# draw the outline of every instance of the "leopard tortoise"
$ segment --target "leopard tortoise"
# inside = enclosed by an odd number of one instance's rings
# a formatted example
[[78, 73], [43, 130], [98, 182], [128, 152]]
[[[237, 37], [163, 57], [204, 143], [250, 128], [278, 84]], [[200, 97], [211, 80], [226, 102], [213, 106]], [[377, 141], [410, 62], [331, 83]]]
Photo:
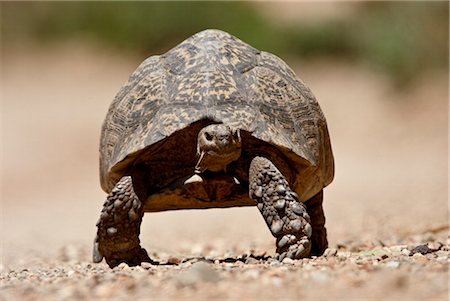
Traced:
[[151, 261], [145, 249], [141, 248], [139, 237], [143, 213], [180, 209], [220, 208], [238, 206], [257, 206], [276, 241], [276, 250], [279, 261], [286, 257], [294, 259], [321, 254], [328, 245], [322, 204], [324, 187], [332, 181], [334, 174], [334, 163], [326, 121], [313, 94], [286, 64], [277, 56], [254, 48], [225, 32], [217, 30], [206, 30], [192, 36], [164, 54], [149, 57], [134, 72], [112, 102], [102, 127], [100, 147], [100, 175], [101, 187], [108, 195], [97, 224], [97, 233], [94, 243], [93, 260], [100, 263], [104, 257], [111, 268], [124, 261], [130, 265], [137, 265], [144, 261]]

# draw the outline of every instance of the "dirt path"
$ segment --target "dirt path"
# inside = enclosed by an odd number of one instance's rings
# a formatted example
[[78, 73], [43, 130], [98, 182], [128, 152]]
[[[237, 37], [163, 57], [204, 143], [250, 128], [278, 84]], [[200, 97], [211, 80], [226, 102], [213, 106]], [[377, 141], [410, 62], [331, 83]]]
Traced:
[[[110, 101], [140, 60], [121, 56], [98, 49], [71, 45], [50, 50], [30, 48], [4, 52], [2, 60], [2, 223], [1, 227], [2, 249], [0, 300], [57, 300], [102, 298], [133, 296], [140, 298], [220, 299], [324, 298], [332, 296], [336, 299], [362, 298], [402, 300], [446, 300], [448, 292], [447, 119], [447, 80], [443, 77], [429, 75], [407, 92], [394, 92], [384, 78], [357, 66], [329, 62], [296, 64], [296, 70], [317, 96], [328, 121], [336, 160], [336, 179], [325, 193], [325, 209], [331, 247], [339, 252], [328, 257], [280, 263], [273, 260], [274, 242], [256, 208], [171, 212], [145, 215], [141, 237], [152, 258], [162, 262], [161, 266], [121, 267], [111, 271], [104, 263], [97, 265], [90, 263], [92, 238], [104, 195], [98, 184], [98, 143], [100, 127]], [[425, 255], [412, 255], [414, 248], [428, 243]]]

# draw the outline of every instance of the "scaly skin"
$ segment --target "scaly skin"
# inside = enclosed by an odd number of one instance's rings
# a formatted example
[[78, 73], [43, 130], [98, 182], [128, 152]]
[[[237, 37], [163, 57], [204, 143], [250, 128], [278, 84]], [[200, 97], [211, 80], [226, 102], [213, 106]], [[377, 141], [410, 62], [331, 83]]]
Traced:
[[131, 266], [138, 265], [144, 261], [151, 261], [145, 249], [141, 248], [139, 238], [140, 230], [143, 214], [143, 207], [133, 188], [132, 179], [130, 176], [124, 176], [115, 186], [108, 196], [103, 208], [97, 225], [98, 229], [94, 243], [93, 262], [99, 263], [104, 257], [108, 265], [112, 268], [124, 262]]
[[312, 242], [311, 253], [310, 255], [321, 256], [328, 246], [327, 235], [327, 231], [325, 227], [325, 218], [322, 204], [323, 200], [323, 190], [304, 203], [311, 218], [312, 233], [311, 242]]
[[292, 191], [286, 179], [269, 159], [262, 157], [255, 157], [252, 161], [250, 166], [249, 181], [249, 196], [257, 201], [257, 206], [264, 218], [272, 234], [276, 239], [277, 252], [279, 260], [283, 260], [286, 257], [293, 259], [297, 259], [305, 257], [310, 254], [311, 244], [312, 227], [310, 223], [310, 218], [304, 205], [299, 201], [296, 193]]

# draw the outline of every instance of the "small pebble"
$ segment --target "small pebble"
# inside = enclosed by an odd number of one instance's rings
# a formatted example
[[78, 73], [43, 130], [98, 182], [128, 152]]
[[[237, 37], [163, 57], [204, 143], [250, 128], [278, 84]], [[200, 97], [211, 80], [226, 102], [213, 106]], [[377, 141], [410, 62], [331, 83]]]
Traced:
[[420, 253], [415, 253], [412, 257], [415, 262], [420, 264], [424, 264], [428, 263], [428, 261], [427, 257], [423, 255]]
[[116, 267], [120, 270], [126, 270], [130, 268], [127, 263], [123, 262], [121, 263]]
[[271, 258], [269, 261], [270, 266], [279, 266], [281, 264], [280, 261], [279, 261], [275, 258]]
[[[191, 267], [192, 265], [192, 263], [188, 261], [184, 262], [183, 262], [178, 266], [182, 269], [185, 269]], [[221, 262], [219, 260], [214, 260], [216, 261], [213, 263], [218, 264]]]
[[390, 260], [392, 261], [388, 261], [386, 264], [386, 267], [389, 268], [395, 269], [399, 267], [400, 265], [401, 264], [397, 261]]
[[337, 255], [337, 249], [332, 248], [328, 248], [324, 251], [323, 256], [328, 257], [333, 257]]
[[450, 254], [448, 251], [444, 251], [440, 250], [435, 253], [438, 257], [445, 257], [449, 258]]
[[436, 258], [436, 262], [437, 261], [441, 263], [445, 263], [447, 262], [448, 264], [449, 260], [449, 256], [447, 255], [445, 256], [440, 256]]
[[292, 265], [294, 264], [294, 260], [290, 258], [287, 257], [283, 259], [282, 263], [288, 265]]
[[443, 244], [439, 242], [433, 241], [434, 242], [429, 242], [427, 243], [427, 247], [433, 252], [440, 250], [442, 248]]
[[140, 266], [136, 266], [132, 268], [134, 270], [132, 271], [143, 272], [145, 269], [142, 267]]
[[177, 265], [181, 263], [182, 261], [182, 259], [178, 257], [168, 257], [170, 258], [166, 261], [170, 264], [175, 264]]
[[252, 257], [248, 257], [245, 262], [245, 264], [258, 264], [259, 262], [260, 261]]
[[405, 249], [407, 249], [407, 245], [395, 245], [397, 246], [393, 246], [389, 247], [389, 250], [392, 252], [400, 252]]
[[403, 249], [401, 252], [402, 255], [406, 256], [410, 256], [411, 252], [407, 249]]
[[426, 245], [419, 245], [415, 247], [411, 252], [412, 255], [419, 253], [423, 255], [431, 252], [430, 248]]
[[142, 268], [146, 269], [150, 269], [153, 265], [149, 262], [142, 262], [141, 265]]

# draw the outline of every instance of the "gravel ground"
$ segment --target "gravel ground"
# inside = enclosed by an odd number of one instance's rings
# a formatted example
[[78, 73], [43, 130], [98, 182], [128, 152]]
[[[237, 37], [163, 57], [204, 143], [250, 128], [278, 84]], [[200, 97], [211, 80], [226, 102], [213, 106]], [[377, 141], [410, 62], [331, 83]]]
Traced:
[[338, 245], [338, 249], [328, 248], [323, 256], [299, 260], [285, 259], [281, 262], [263, 253], [257, 253], [252, 250], [235, 254], [215, 254], [202, 257], [182, 256], [169, 256], [165, 254], [151, 254], [159, 264], [142, 263], [141, 266], [131, 267], [123, 263], [111, 270], [105, 263], [93, 264], [88, 261], [81, 260], [80, 255], [87, 253], [85, 249], [78, 249], [72, 246], [62, 249], [56, 260], [34, 265], [29, 263], [28, 268], [14, 269], [0, 273], [2, 284], [0, 300], [89, 300], [94, 298], [116, 300], [131, 298], [139, 300], [150, 299], [178, 299], [195, 300], [204, 299], [257, 300], [306, 298], [314, 300], [331, 298], [344, 300], [365, 298], [379, 300], [447, 300], [448, 294], [449, 247], [434, 239], [433, 235], [415, 236], [416, 241], [430, 240], [420, 244], [411, 241], [407, 244], [386, 246], [380, 241], [375, 244], [360, 244], [353, 242]]

